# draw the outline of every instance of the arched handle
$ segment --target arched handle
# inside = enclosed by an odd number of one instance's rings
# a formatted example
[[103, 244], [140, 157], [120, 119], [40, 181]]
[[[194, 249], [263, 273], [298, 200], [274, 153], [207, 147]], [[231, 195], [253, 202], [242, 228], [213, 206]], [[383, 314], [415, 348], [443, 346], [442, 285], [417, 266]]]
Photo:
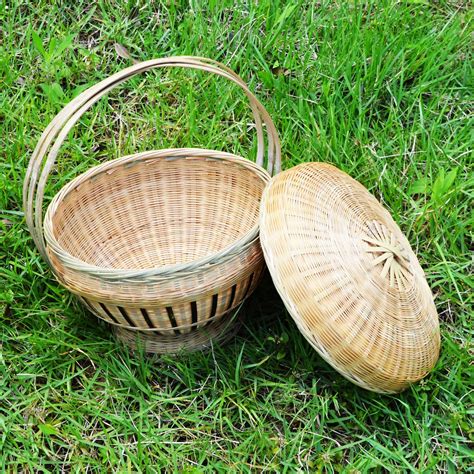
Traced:
[[[43, 231], [43, 201], [45, 188], [48, 177], [55, 162], [60, 148], [73, 126], [89, 108], [112, 89], [135, 75], [152, 69], [164, 67], [178, 67], [202, 70], [224, 77], [238, 85], [244, 92], [249, 100], [255, 122], [258, 143], [256, 161], [261, 166], [265, 165], [271, 175], [278, 173], [281, 168], [281, 159], [280, 144], [277, 132], [273, 122], [267, 111], [249, 89], [243, 80], [234, 72], [223, 64], [206, 58], [187, 56], [178, 56], [160, 59], [155, 59], [135, 64], [94, 85], [76, 97], [59, 112], [44, 131], [32, 155], [25, 177], [23, 189], [23, 203], [28, 227], [37, 247], [45, 260], [49, 263]], [[267, 152], [265, 158], [265, 142], [262, 122], [266, 125], [267, 145]]]

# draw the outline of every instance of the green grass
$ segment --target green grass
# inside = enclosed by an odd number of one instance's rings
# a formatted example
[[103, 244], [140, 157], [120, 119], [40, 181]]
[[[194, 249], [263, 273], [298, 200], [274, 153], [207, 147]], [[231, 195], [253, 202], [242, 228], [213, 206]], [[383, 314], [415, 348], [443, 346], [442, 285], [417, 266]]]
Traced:
[[[473, 406], [471, 257], [473, 178], [472, 16], [467, 1], [294, 2], [263, 0], [256, 2], [105, 2], [33, 2], [14, 0], [0, 5], [0, 462], [5, 472], [160, 472], [235, 472], [465, 472], [472, 468]], [[442, 330], [442, 354], [436, 368], [425, 380], [398, 396], [380, 396], [355, 387], [323, 362], [299, 333], [268, 281], [248, 306], [247, 324], [234, 341], [210, 352], [174, 357], [149, 357], [117, 345], [108, 328], [86, 312], [56, 282], [36, 251], [27, 231], [21, 204], [22, 181], [31, 152], [44, 128], [64, 104], [88, 86], [131, 63], [117, 56], [113, 43], [124, 45], [137, 60], [180, 54], [202, 55], [220, 60], [241, 74], [272, 114], [281, 135], [285, 168], [306, 161], [324, 161], [337, 165], [367, 186], [391, 211], [418, 254], [436, 298]], [[159, 71], [132, 80], [88, 111], [66, 142], [47, 196], [52, 197], [66, 181], [94, 163], [136, 151], [171, 146], [194, 146], [228, 150], [250, 157], [255, 150], [249, 112], [241, 94], [221, 79], [190, 71]]]

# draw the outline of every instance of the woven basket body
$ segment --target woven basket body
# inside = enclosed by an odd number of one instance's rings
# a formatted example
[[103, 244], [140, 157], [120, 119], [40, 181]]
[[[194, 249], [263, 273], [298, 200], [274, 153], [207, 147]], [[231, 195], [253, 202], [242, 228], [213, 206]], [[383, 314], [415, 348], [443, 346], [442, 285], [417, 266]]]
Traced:
[[[139, 329], [171, 336], [188, 333], [233, 310], [252, 292], [258, 282], [264, 264], [256, 229], [261, 194], [270, 177], [266, 171], [253, 163], [233, 155], [204, 150], [180, 149], [141, 153], [105, 163], [74, 179], [55, 196], [46, 213], [44, 224], [48, 255], [58, 280], [76, 295], [97, 315], [108, 322], [129, 329]], [[116, 271], [132, 269], [129, 274], [117, 280]]]
[[[279, 143], [273, 123], [265, 110], [237, 75], [218, 63], [200, 58], [177, 57], [137, 64], [96, 85], [76, 98], [57, 116], [43, 134], [32, 158], [25, 182], [24, 195], [28, 226], [40, 251], [61, 283], [80, 298], [90, 311], [115, 326], [117, 336], [133, 347], [140, 343], [150, 352], [171, 352], [199, 349], [214, 340], [225, 339], [236, 326], [236, 309], [252, 293], [260, 278], [264, 265], [258, 237], [258, 215], [261, 196], [271, 174], [279, 170]], [[53, 199], [43, 220], [42, 206], [44, 187], [61, 145], [73, 125], [88, 108], [112, 88], [137, 73], [164, 66], [200, 69], [225, 77], [241, 87], [249, 99], [255, 120], [258, 140], [257, 163], [224, 152], [190, 148], [157, 150], [124, 157], [96, 166], [67, 184]], [[262, 121], [266, 124], [267, 140], [266, 159]], [[268, 172], [262, 168], [266, 161]]]

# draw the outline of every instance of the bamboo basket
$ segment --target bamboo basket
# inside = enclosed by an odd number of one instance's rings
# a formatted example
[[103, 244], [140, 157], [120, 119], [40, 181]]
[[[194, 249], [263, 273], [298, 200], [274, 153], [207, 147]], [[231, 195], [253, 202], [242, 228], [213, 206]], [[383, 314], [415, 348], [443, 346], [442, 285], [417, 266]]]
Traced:
[[438, 317], [432, 294], [418, 260], [406, 238], [387, 210], [358, 182], [345, 173], [331, 165], [322, 163], [306, 163], [287, 170], [274, 177], [266, 188], [261, 202], [260, 237], [267, 265], [279, 293], [300, 331], [319, 354], [343, 375], [356, 384], [370, 390], [383, 393], [399, 392], [423, 377], [434, 367], [439, 355], [440, 339]]
[[[132, 347], [142, 344], [147, 351], [160, 353], [202, 349], [213, 341], [226, 339], [238, 325], [239, 315], [235, 312], [258, 284], [264, 265], [258, 234], [258, 218], [260, 199], [270, 176], [280, 170], [280, 145], [275, 127], [268, 113], [239, 76], [220, 63], [203, 58], [189, 57], [173, 57], [138, 63], [113, 75], [80, 94], [57, 115], [43, 133], [32, 156], [24, 182], [24, 205], [27, 224], [36, 245], [60, 283], [76, 295], [92, 313], [114, 326], [117, 337]], [[136, 74], [163, 67], [178, 67], [202, 70], [226, 78], [241, 88], [249, 100], [254, 118], [258, 145], [255, 163], [235, 155], [219, 151], [191, 148], [155, 150], [123, 157], [93, 167], [64, 186], [52, 200], [43, 217], [43, 204], [45, 187], [61, 146], [70, 131], [85, 111], [111, 90]]]

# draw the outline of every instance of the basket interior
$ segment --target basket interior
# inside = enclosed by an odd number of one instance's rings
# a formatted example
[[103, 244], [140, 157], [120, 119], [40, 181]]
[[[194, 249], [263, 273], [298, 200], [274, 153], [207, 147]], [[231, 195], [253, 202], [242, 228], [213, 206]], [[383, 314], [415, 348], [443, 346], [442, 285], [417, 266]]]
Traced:
[[167, 160], [162, 158], [137, 161], [127, 165], [121, 164], [90, 178], [70, 190], [58, 204], [52, 217], [54, 237], [65, 251], [84, 262], [100, 267], [127, 269], [155, 268], [160, 266], [191, 262], [222, 250], [247, 234], [258, 222], [259, 204], [266, 182], [252, 170], [236, 162], [211, 160], [191, 157], [179, 159]]

